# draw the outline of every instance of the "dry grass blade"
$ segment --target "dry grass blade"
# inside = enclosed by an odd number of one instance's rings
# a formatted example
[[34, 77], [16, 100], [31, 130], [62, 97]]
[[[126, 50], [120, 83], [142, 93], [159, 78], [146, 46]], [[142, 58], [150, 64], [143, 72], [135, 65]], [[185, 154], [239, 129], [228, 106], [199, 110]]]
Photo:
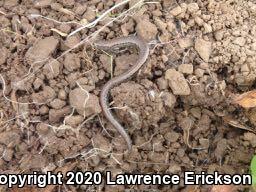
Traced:
[[69, 34], [67, 34], [65, 33], [60, 31], [60, 30], [53, 28], [50, 29], [50, 30], [59, 34], [60, 36], [65, 37]]
[[224, 122], [225, 122], [230, 125], [237, 128], [249, 131], [255, 134], [256, 134], [256, 131], [249, 127], [244, 125], [237, 121], [231, 118], [231, 117], [226, 116], [224, 117], [223, 118]]
[[256, 90], [252, 90], [254, 91], [250, 91], [242, 94], [234, 98], [233, 101], [234, 104], [237, 104], [243, 107], [244, 108], [251, 108], [256, 107]]

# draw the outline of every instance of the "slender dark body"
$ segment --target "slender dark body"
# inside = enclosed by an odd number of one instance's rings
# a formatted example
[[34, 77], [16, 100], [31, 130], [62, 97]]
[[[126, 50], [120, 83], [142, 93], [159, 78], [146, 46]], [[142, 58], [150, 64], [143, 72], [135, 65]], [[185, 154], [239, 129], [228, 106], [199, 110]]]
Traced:
[[124, 73], [118, 76], [113, 78], [110, 80], [104, 85], [100, 95], [100, 102], [103, 112], [105, 116], [112, 124], [126, 141], [129, 151], [133, 145], [129, 136], [122, 125], [115, 119], [111, 112], [109, 108], [109, 104], [108, 100], [109, 94], [110, 89], [111, 89], [119, 84], [124, 81], [128, 79], [136, 73], [142, 66], [146, 61], [148, 57], [149, 51], [149, 47], [147, 43], [141, 38], [137, 36], [128, 36], [106, 41], [99, 41], [95, 42], [96, 47], [97, 47], [103, 50], [110, 50], [116, 47], [124, 47], [124, 46], [133, 44], [137, 46], [139, 50], [139, 57], [138, 59], [130, 69]]

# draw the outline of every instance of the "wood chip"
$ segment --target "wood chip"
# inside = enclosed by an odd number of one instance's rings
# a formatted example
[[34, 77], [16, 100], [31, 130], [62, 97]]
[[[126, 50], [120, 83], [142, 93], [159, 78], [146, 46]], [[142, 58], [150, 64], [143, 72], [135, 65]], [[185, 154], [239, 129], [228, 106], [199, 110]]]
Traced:
[[251, 91], [244, 93], [240, 95], [235, 98], [234, 97], [233, 103], [236, 104], [237, 104], [243, 107], [244, 108], [251, 108], [256, 107], [256, 90], [252, 90], [254, 91]]

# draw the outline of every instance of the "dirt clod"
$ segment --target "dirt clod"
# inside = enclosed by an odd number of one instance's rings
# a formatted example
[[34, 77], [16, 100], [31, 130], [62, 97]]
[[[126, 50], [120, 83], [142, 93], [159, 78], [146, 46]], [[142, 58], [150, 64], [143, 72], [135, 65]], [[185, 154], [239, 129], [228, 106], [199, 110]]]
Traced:
[[32, 64], [38, 62], [42, 62], [44, 61], [51, 56], [51, 55], [56, 49], [59, 42], [59, 40], [53, 37], [47, 37], [45, 38], [40, 40], [35, 44], [31, 47], [29, 49], [26, 53], [25, 58]]
[[195, 49], [203, 60], [206, 62], [208, 62], [210, 57], [212, 47], [211, 49], [211, 42], [203, 40], [204, 39], [196, 39], [195, 44]]
[[86, 91], [81, 89], [82, 88], [77, 88], [69, 92], [69, 101], [72, 107], [74, 107], [81, 116], [87, 117], [93, 114], [97, 114], [101, 112], [101, 108], [99, 104], [99, 100], [98, 97], [90, 93], [86, 93]]
[[190, 93], [190, 89], [188, 84], [186, 80], [183, 75], [179, 72], [173, 69], [170, 69], [166, 71], [165, 75], [165, 79], [167, 79], [169, 83], [170, 88], [171, 88], [174, 95], [189, 95]]

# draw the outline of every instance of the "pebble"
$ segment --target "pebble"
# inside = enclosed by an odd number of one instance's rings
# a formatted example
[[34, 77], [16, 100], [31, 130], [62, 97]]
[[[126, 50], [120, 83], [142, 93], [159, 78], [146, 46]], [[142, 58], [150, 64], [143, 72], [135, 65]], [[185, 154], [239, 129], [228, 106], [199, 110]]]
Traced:
[[46, 135], [49, 131], [50, 130], [47, 124], [43, 123], [39, 123], [36, 127], [36, 130], [39, 135]]
[[179, 64], [178, 71], [184, 74], [192, 74], [193, 72], [193, 65], [191, 64], [181, 64], [180, 66]]
[[172, 143], [177, 142], [179, 138], [179, 134], [173, 131], [171, 131], [167, 133], [164, 135], [164, 138], [168, 141]]
[[168, 168], [167, 172], [171, 174], [176, 174], [181, 172], [181, 168], [178, 164], [174, 163], [171, 163], [170, 167]]
[[176, 97], [172, 94], [167, 92], [163, 92], [161, 96], [161, 98], [162, 98], [165, 105], [166, 106], [170, 108], [173, 108], [176, 102]]
[[138, 25], [137, 23], [136, 30], [137, 34], [141, 36], [143, 38], [148, 41], [156, 39], [156, 36], [158, 32], [156, 25], [147, 20], [143, 19], [141, 20], [139, 20]]
[[158, 87], [160, 90], [164, 90], [168, 88], [168, 81], [162, 77], [161, 77], [157, 79], [157, 83]]
[[234, 39], [233, 43], [242, 47], [245, 45], [246, 41], [247, 40], [243, 37], [238, 37]]
[[211, 25], [210, 25], [206, 23], [203, 24], [204, 29], [204, 33], [211, 33], [212, 31], [212, 29]]
[[60, 70], [61, 64], [56, 60], [55, 60], [51, 62], [50, 63], [45, 65], [43, 69], [43, 73], [46, 75], [47, 79], [51, 79], [56, 77], [60, 74]]
[[42, 89], [44, 90], [37, 93], [33, 93], [32, 96], [34, 102], [43, 103], [44, 103], [53, 99], [56, 97], [56, 93], [55, 92], [50, 86], [46, 86]]
[[181, 38], [183, 39], [179, 39], [178, 42], [179, 46], [184, 49], [188, 48], [193, 46], [193, 40], [190, 38]]
[[20, 142], [20, 135], [16, 132], [12, 130], [13, 131], [7, 131], [0, 133], [0, 143], [5, 145], [9, 147], [12, 147], [16, 145]]
[[191, 3], [187, 5], [187, 9], [189, 13], [193, 13], [192, 14], [197, 12], [199, 9], [199, 7], [197, 3]]
[[66, 102], [62, 100], [58, 99], [54, 99], [54, 100], [50, 102], [51, 107], [55, 109], [59, 109], [63, 108], [66, 104]]
[[67, 94], [65, 90], [64, 89], [60, 89], [62, 90], [59, 90], [58, 94], [58, 98], [64, 100], [67, 98]]
[[205, 71], [202, 69], [199, 68], [195, 70], [195, 75], [200, 78], [203, 77]]
[[201, 117], [202, 112], [201, 111], [200, 107], [193, 107], [195, 108], [191, 108], [190, 111], [190, 112], [195, 118], [200, 119]]
[[[97, 114], [101, 112], [101, 108], [99, 104], [99, 100], [97, 96], [93, 94], [88, 93], [88, 96], [87, 93], [85, 91], [80, 88], [77, 88], [69, 92], [69, 101], [71, 106], [76, 109], [79, 114], [85, 117], [87, 117], [93, 114]], [[89, 99], [88, 97], [89, 95]], [[84, 103], [85, 102], [87, 103]]]
[[249, 141], [249, 143], [253, 146], [251, 147], [256, 147], [256, 135], [252, 133], [248, 132], [247, 132], [245, 133], [244, 134], [244, 140]]
[[177, 16], [182, 13], [182, 8], [179, 6], [176, 7], [170, 11], [170, 14], [174, 16]]
[[14, 151], [15, 150], [7, 148], [4, 152], [3, 155], [3, 159], [6, 161], [11, 161], [13, 157]]
[[39, 112], [40, 114], [44, 115], [48, 113], [49, 112], [49, 108], [45, 105], [44, 105], [40, 107]]
[[68, 106], [65, 107], [61, 109], [50, 109], [49, 114], [49, 120], [51, 123], [55, 123], [60, 122], [61, 119], [68, 115], [72, 112], [72, 109]]
[[64, 44], [68, 49], [72, 48], [80, 42], [80, 38], [76, 35], [74, 35], [69, 37], [65, 40]]
[[26, 60], [32, 64], [32, 63], [36, 62], [40, 62], [47, 59], [52, 53], [56, 50], [59, 43], [59, 40], [52, 36], [51, 37], [47, 37], [36, 42], [33, 46], [29, 48], [25, 55]]
[[72, 53], [68, 53], [65, 57], [64, 62], [64, 66], [67, 70], [71, 72], [75, 70], [80, 68], [80, 59], [77, 55]]
[[174, 69], [168, 69], [165, 74], [165, 79], [167, 79], [169, 83], [169, 86], [172, 90], [174, 95], [189, 95], [190, 93], [190, 88], [187, 81], [186, 80], [182, 73], [179, 72]]
[[43, 80], [39, 78], [36, 78], [34, 82], [33, 81], [33, 86], [35, 90], [38, 90], [43, 84]]
[[75, 127], [83, 122], [84, 119], [83, 116], [79, 115], [75, 115], [71, 116], [66, 116], [65, 118], [65, 122], [67, 125], [71, 125], [69, 126]]
[[90, 7], [88, 7], [85, 13], [84, 13], [82, 18], [86, 19], [88, 22], [92, 22], [96, 17], [96, 11]]
[[200, 38], [196, 39], [195, 44], [195, 49], [203, 60], [206, 62], [208, 62], [210, 57], [212, 47], [212, 43], [208, 41], [206, 41], [202, 39], [198, 39]]

